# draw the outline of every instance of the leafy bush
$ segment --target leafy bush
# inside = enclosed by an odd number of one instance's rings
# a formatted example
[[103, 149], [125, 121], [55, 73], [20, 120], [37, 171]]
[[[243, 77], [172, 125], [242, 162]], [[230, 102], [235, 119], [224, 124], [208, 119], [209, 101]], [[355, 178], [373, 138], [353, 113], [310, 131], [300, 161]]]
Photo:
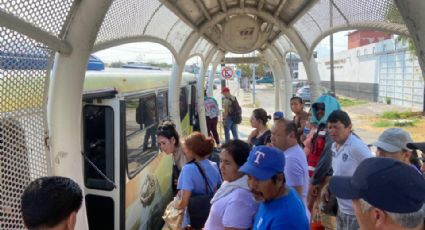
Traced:
[[387, 111], [386, 113], [385, 111], [381, 117], [381, 118], [390, 119], [405, 119], [417, 116], [416, 114], [411, 111], [401, 112], [400, 113], [396, 111]]
[[338, 100], [341, 106], [344, 107], [352, 106], [356, 105], [365, 104], [366, 102], [367, 101], [359, 100], [344, 98], [338, 98]]
[[384, 112], [381, 116], [382, 118], [389, 119], [398, 119], [400, 118], [400, 114], [398, 112], [394, 111], [388, 111]]
[[395, 124], [391, 121], [385, 120], [381, 120], [373, 124], [373, 127], [389, 127], [394, 125]]

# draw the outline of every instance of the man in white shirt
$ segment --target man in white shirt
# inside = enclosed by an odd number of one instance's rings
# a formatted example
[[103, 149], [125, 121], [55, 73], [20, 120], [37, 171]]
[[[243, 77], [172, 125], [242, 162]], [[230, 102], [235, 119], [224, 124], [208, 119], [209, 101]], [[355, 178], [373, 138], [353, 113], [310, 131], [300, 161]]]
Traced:
[[[352, 125], [351, 120], [347, 113], [340, 110], [336, 110], [329, 115], [327, 122], [328, 131], [331, 138], [335, 141], [332, 146], [332, 162], [333, 176], [352, 176], [359, 165], [363, 160], [372, 157], [372, 154], [366, 144], [362, 142], [359, 138], [352, 133]], [[337, 224], [337, 230], [355, 230], [360, 229], [356, 219], [354, 208], [350, 199], [343, 199], [337, 198], [338, 203]], [[322, 198], [327, 201], [330, 199], [327, 185], [322, 191]]]

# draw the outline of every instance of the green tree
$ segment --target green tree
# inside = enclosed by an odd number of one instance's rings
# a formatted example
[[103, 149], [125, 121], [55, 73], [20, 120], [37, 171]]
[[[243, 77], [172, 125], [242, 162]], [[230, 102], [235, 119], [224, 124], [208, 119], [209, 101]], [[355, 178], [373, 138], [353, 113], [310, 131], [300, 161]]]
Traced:
[[[253, 70], [252, 69], [251, 64], [239, 64], [238, 63], [237, 68], [241, 69], [242, 78], [243, 77], [251, 77], [252, 75]], [[269, 67], [264, 63], [259, 63], [261, 64], [256, 64], [256, 76], [261, 77], [265, 76], [266, 72], [266, 69]]]

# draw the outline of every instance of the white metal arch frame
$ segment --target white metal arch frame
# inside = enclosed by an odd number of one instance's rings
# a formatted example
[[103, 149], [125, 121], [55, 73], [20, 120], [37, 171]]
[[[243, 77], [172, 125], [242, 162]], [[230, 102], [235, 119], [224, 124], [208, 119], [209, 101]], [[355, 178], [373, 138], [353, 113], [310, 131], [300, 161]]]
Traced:
[[259, 11], [255, 8], [246, 7], [242, 9], [238, 8], [229, 9], [224, 13], [219, 13], [210, 20], [202, 25], [199, 30], [200, 34], [204, 33], [209, 28], [222, 20], [226, 17], [237, 14], [248, 14], [255, 15], [262, 18], [267, 21], [279, 27], [283, 34], [285, 34], [292, 43], [299, 54], [307, 71], [307, 75], [311, 86], [312, 98], [317, 98], [320, 94], [320, 80], [316, 62], [315, 60], [308, 56], [308, 49], [306, 45], [298, 33], [293, 27], [289, 27], [281, 21], [276, 19], [273, 15], [263, 11]]
[[182, 75], [184, 68], [185, 63], [189, 56], [191, 51], [200, 37], [196, 31], [193, 31], [192, 33], [183, 45], [181, 51], [178, 55], [174, 60], [173, 65], [172, 72], [170, 80], [169, 88], [168, 101], [170, 117], [176, 125], [178, 131], [181, 133], [179, 109], [180, 88]]
[[281, 91], [280, 85], [283, 80], [283, 76], [278, 66], [279, 64], [278, 58], [272, 53], [270, 49], [267, 49], [267, 50], [263, 52], [265, 58], [269, 64], [269, 65], [272, 70], [273, 74], [275, 91], [274, 90], [275, 96], [275, 111], [281, 111], [282, 105], [281, 107], [281, 102], [282, 100], [280, 95]]
[[280, 89], [280, 93], [277, 93], [279, 97], [280, 104], [279, 108], [283, 110], [285, 112], [285, 116], [288, 118], [292, 118], [292, 113], [290, 107], [289, 99], [291, 98], [292, 94], [292, 81], [289, 70], [288, 64], [286, 61], [286, 57], [282, 55], [278, 49], [274, 46], [270, 46], [268, 50], [269, 50], [271, 56], [275, 58], [276, 62], [278, 63], [275, 67], [275, 68], [281, 77], [279, 83], [280, 87], [282, 86], [285, 87]]
[[213, 57], [216, 52], [216, 49], [211, 49], [208, 55], [205, 60], [205, 63], [203, 60], [202, 64], [197, 82], [197, 108], [198, 116], [200, 127], [201, 132], [205, 135], [208, 136], [208, 134], [206, 122], [206, 117], [204, 104], [205, 76], [206, 72], [211, 61]]
[[200, 58], [202, 63], [205, 63], [205, 58], [204, 58], [202, 53], [194, 53], [189, 56], [188, 57], [185, 62], [186, 62], [190, 59], [195, 57], [199, 57]]
[[[425, 35], [425, 13], [424, 15], [425, 7], [425, 1], [409, 0], [394, 0], [394, 1], [408, 28], [412, 38], [416, 47], [416, 52], [418, 57], [419, 63], [421, 67], [424, 79], [425, 79]], [[425, 102], [423, 110], [425, 112]]]
[[[76, 11], [70, 22], [66, 35], [64, 39], [72, 46], [73, 52], [69, 55], [65, 55], [57, 53], [50, 86], [48, 109], [49, 126], [53, 171], [54, 175], [60, 175], [70, 177], [77, 181], [80, 184], [84, 184], [82, 165], [74, 163], [83, 161], [81, 154], [81, 107], [82, 105], [81, 94], [83, 87], [86, 65], [101, 23], [108, 9], [112, 2], [111, 0], [101, 0], [97, 1], [82, 1]], [[87, 229], [87, 221], [84, 207], [78, 214], [76, 229]]]
[[218, 66], [221, 62], [221, 61], [224, 57], [224, 52], [220, 50], [218, 50], [215, 54], [215, 55], [212, 59], [211, 64], [212, 62], [212, 68], [209, 74], [208, 79], [208, 91], [207, 93], [209, 97], [212, 97], [213, 95], [213, 89], [215, 74]]
[[160, 44], [167, 48], [171, 53], [175, 59], [178, 55], [178, 54], [174, 47], [168, 42], [160, 38], [155, 37], [147, 35], [142, 35], [140, 36], [132, 37], [115, 40], [105, 42], [96, 44], [93, 49], [93, 52], [95, 52], [109, 48], [129, 43], [140, 42], [151, 42]]

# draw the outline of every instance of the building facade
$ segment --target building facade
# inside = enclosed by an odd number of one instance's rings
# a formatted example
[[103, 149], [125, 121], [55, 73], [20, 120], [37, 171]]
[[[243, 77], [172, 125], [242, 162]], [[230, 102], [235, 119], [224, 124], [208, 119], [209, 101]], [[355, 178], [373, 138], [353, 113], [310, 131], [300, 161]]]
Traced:
[[[407, 50], [407, 45], [400, 42], [396, 42], [393, 38], [379, 42], [347, 50], [334, 54], [334, 62], [335, 84], [336, 94], [372, 101], [395, 104], [419, 109], [423, 109], [424, 99], [424, 82], [421, 70], [416, 56]], [[317, 59], [320, 78], [324, 87], [330, 88], [330, 59]], [[304, 66], [300, 63], [299, 70], [300, 68], [299, 80], [307, 80]]]

